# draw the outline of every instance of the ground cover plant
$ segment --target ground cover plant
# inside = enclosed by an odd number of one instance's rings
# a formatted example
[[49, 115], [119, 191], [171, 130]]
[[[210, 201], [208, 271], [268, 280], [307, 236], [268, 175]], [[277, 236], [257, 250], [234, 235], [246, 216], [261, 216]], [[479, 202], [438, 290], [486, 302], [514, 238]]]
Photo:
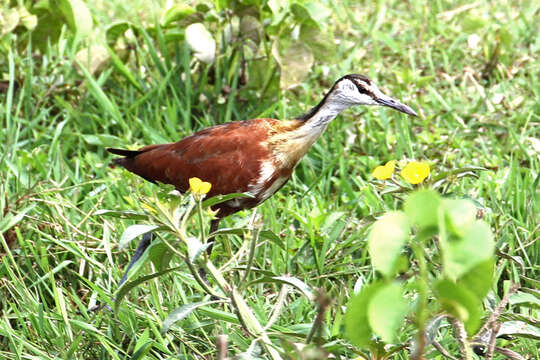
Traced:
[[[368, 359], [539, 358], [539, 294], [540, 70], [539, 3], [532, 1], [425, 2], [235, 1], [96, 1], [69, 0], [33, 2], [20, 0], [0, 4], [0, 244], [0, 356], [7, 359], [62, 358], [203, 359], [207, 358]], [[170, 187], [150, 184], [121, 169], [112, 169], [106, 147], [136, 147], [177, 140], [209, 125], [258, 117], [293, 118], [317, 103], [337, 78], [348, 73], [363, 73], [419, 112], [418, 119], [373, 107], [349, 110], [333, 121], [281, 191], [255, 210], [242, 212], [224, 220], [211, 258], [204, 253], [212, 202], [224, 199], [204, 198], [207, 186], [194, 180], [191, 194], [176, 195]], [[118, 285], [140, 234], [153, 230], [159, 236], [119, 290]]]

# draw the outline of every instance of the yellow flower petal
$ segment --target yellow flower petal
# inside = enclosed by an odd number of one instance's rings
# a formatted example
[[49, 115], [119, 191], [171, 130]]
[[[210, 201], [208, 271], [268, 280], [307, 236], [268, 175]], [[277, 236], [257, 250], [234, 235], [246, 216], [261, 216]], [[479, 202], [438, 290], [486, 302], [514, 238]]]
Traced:
[[202, 182], [200, 187], [199, 189], [199, 193], [202, 194], [206, 194], [210, 191], [211, 187], [211, 183], [207, 182]]
[[371, 175], [380, 180], [385, 180], [391, 178], [392, 175], [395, 168], [395, 166], [396, 161], [392, 160], [387, 162], [384, 166], [380, 166], [376, 167], [372, 173], [373, 174]]
[[191, 192], [196, 195], [202, 195], [206, 194], [210, 191], [211, 187], [211, 183], [202, 181], [202, 180], [196, 177], [194, 177], [189, 179], [189, 183]]
[[414, 161], [407, 164], [401, 172], [401, 176], [410, 184], [418, 184], [424, 181], [428, 177], [430, 173], [430, 169], [428, 164], [424, 162], [418, 162]]

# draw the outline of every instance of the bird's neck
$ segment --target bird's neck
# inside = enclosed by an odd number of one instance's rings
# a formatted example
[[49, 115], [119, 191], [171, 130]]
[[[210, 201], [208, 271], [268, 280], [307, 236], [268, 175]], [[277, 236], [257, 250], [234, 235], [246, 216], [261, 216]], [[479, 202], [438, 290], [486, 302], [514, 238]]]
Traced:
[[277, 134], [271, 140], [275, 147], [275, 153], [276, 159], [283, 167], [292, 169], [326, 129], [329, 123], [341, 112], [349, 107], [341, 103], [332, 101], [327, 96], [323, 101], [314, 108], [307, 114], [297, 119], [293, 122], [293, 128], [288, 131]]
[[343, 102], [336, 101], [327, 95], [321, 102], [305, 115], [298, 119], [304, 122], [302, 124], [297, 130], [299, 134], [309, 137], [314, 137], [314, 141], [324, 132], [330, 122], [343, 111], [351, 106]]

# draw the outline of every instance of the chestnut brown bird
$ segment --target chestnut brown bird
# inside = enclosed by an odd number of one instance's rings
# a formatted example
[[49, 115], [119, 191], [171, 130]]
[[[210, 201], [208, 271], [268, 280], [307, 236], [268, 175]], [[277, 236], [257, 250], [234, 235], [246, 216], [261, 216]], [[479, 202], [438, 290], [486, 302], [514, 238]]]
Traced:
[[[216, 219], [211, 221], [211, 232], [216, 231], [222, 218], [239, 211], [257, 206], [274, 194], [287, 182], [298, 163], [335, 117], [347, 108], [357, 105], [382, 105], [416, 117], [416, 112], [408, 106], [382, 93], [373, 81], [362, 75], [350, 74], [339, 79], [317, 105], [307, 113], [293, 120], [280, 120], [265, 118], [233, 122], [218, 125], [205, 129], [174, 143], [147, 146], [137, 150], [107, 149], [110, 153], [125, 156], [112, 161], [116, 165], [121, 166], [149, 181], [173, 185], [181, 192], [186, 192], [189, 188], [188, 178], [197, 177], [212, 184], [208, 197], [233, 193], [249, 193], [253, 198], [237, 198], [214, 206], [214, 210], [218, 210]], [[142, 253], [151, 239], [145, 238], [146, 245], [138, 248], [137, 253]]]

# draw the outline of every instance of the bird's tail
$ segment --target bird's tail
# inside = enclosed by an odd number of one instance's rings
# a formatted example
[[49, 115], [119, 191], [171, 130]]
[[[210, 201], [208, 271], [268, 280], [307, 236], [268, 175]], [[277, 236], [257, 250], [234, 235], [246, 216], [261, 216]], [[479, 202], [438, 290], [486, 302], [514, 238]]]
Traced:
[[125, 167], [126, 163], [126, 162], [140, 154], [144, 152], [145, 151], [135, 150], [118, 149], [114, 148], [107, 148], [106, 150], [111, 153], [114, 154], [124, 156], [123, 158], [117, 158], [112, 161], [112, 167], [119, 165], [120, 166]]

